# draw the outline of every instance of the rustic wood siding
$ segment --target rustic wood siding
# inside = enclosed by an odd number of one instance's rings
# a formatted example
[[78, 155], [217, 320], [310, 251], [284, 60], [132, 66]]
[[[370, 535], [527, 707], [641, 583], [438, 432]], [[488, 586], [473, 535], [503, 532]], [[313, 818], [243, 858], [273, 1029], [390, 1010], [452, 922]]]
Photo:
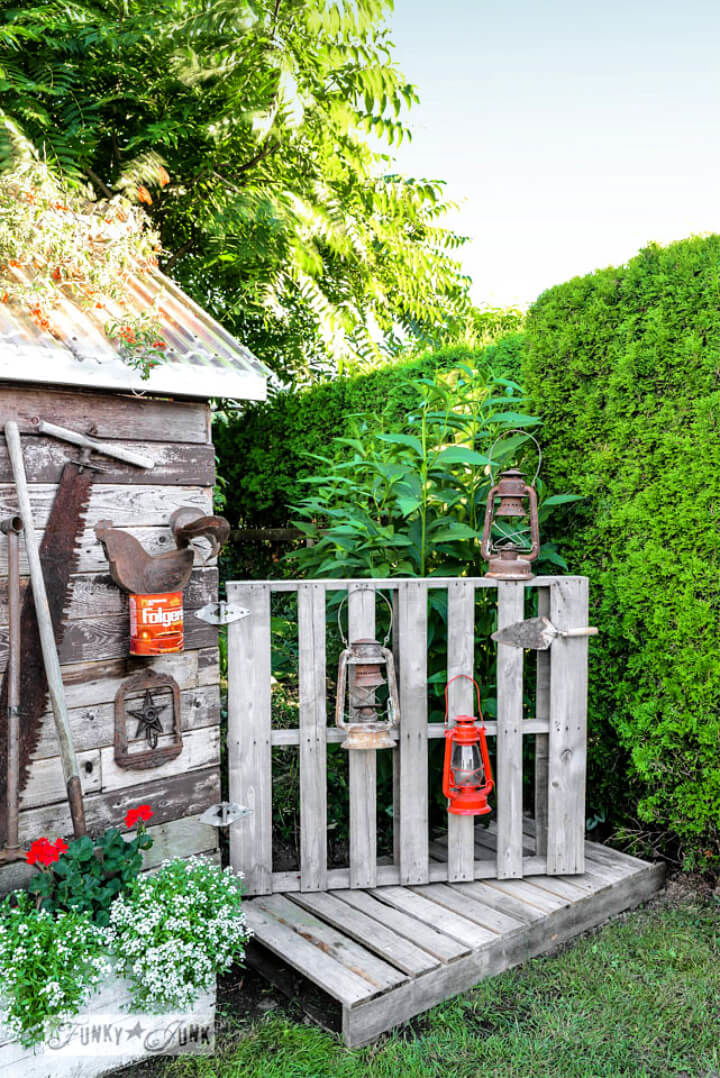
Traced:
[[[96, 475], [78, 549], [79, 557], [66, 610], [60, 654], [72, 730], [86, 795], [86, 812], [91, 832], [121, 822], [126, 809], [144, 801], [151, 804], [163, 836], [165, 854], [204, 852], [217, 848], [217, 832], [204, 825], [182, 823], [220, 799], [219, 738], [220, 707], [217, 630], [194, 617], [192, 612], [217, 597], [217, 567], [198, 564], [185, 595], [185, 651], [180, 654], [148, 659], [130, 658], [127, 598], [111, 581], [106, 560], [92, 528], [104, 517], [131, 532], [151, 554], [161, 553], [174, 545], [167, 521], [174, 508], [189, 504], [211, 513], [214, 464], [209, 407], [203, 403], [0, 384], [0, 423], [19, 422], [32, 504], [40, 540], [64, 462], [77, 457], [76, 447], [33, 433], [40, 418], [153, 456], [155, 468], [145, 471], [100, 455], [93, 459], [104, 470]], [[148, 666], [175, 677], [181, 691], [184, 748], [180, 756], [159, 768], [141, 772], [120, 770], [113, 761], [114, 697], [125, 678]], [[70, 836], [72, 829], [64, 792], [52, 714], [45, 714], [27, 785], [21, 794], [20, 842], [27, 843], [40, 834]], [[7, 659], [7, 544], [0, 538], [0, 673]], [[0, 438], [0, 505], [5, 516], [17, 508], [5, 442]], [[19, 874], [17, 868], [0, 870], [0, 890]], [[28, 573], [23, 550], [22, 573]]]

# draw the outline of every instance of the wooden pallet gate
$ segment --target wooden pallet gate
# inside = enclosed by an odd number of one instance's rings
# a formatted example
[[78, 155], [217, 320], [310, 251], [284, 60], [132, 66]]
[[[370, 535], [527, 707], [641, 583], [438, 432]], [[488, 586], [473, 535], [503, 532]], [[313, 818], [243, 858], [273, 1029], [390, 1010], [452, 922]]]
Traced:
[[[229, 626], [229, 796], [254, 810], [230, 830], [231, 863], [245, 875], [249, 898], [244, 907], [252, 934], [247, 961], [352, 1047], [368, 1043], [381, 1033], [487, 977], [544, 952], [648, 898], [662, 886], [663, 869], [584, 840], [587, 667], [587, 638], [556, 638], [549, 650], [536, 652], [536, 715], [523, 716], [523, 650], [497, 644], [497, 720], [486, 724], [488, 735], [496, 739], [495, 814], [489, 828], [469, 817], [448, 816], [445, 834], [429, 834], [428, 741], [443, 736], [443, 723], [427, 721], [427, 614], [430, 588], [447, 591], [447, 676], [473, 673], [476, 592], [495, 588], [500, 628], [523, 619], [528, 590], [536, 588], [538, 610], [560, 630], [587, 626], [588, 582], [580, 577], [538, 577], [526, 582], [498, 582], [484, 578], [405, 580], [228, 583], [228, 597], [250, 613]], [[326, 630], [326, 600], [329, 592], [347, 592], [350, 640], [375, 636], [375, 596], [370, 588], [393, 593], [394, 647], [400, 690], [400, 721], [393, 753], [393, 858], [377, 858], [376, 809], [376, 751], [348, 751], [350, 832], [348, 865], [328, 867], [326, 746], [342, 741], [343, 732], [327, 724]], [[271, 595], [280, 591], [297, 593], [299, 722], [296, 729], [273, 729], [271, 691]], [[300, 857], [297, 871], [272, 870], [272, 748], [297, 745], [300, 779]], [[522, 815], [523, 747], [527, 735], [534, 735], [535, 820]], [[450, 686], [450, 714], [473, 713], [472, 685], [463, 679]]]
[[[229, 626], [229, 753], [230, 797], [252, 807], [253, 815], [231, 831], [231, 863], [244, 874], [248, 894], [423, 884], [435, 881], [470, 881], [483, 878], [511, 879], [534, 874], [570, 874], [583, 872], [587, 667], [587, 638], [558, 639], [547, 652], [538, 652], [536, 716], [523, 718], [523, 650], [498, 644], [497, 675], [497, 721], [486, 723], [487, 735], [496, 738], [496, 785], [497, 851], [493, 857], [478, 858], [474, 846], [474, 817], [448, 816], [448, 862], [443, 864], [431, 860], [428, 801], [428, 740], [443, 737], [443, 724], [427, 722], [427, 614], [429, 589], [446, 590], [448, 603], [447, 676], [473, 673], [475, 602], [478, 589], [496, 590], [499, 628], [524, 619], [526, 591], [537, 588], [539, 607], [560, 630], [588, 624], [588, 580], [580, 577], [537, 577], [525, 583], [481, 578], [294, 582], [290, 581], [234, 582], [227, 584], [228, 598], [249, 610], [249, 615]], [[396, 731], [394, 802], [395, 855], [392, 864], [378, 864], [376, 853], [376, 751], [353, 750], [349, 754], [350, 861], [346, 867], [328, 869], [326, 745], [342, 740], [343, 732], [327, 724], [326, 601], [328, 593], [347, 590], [350, 640], [375, 636], [375, 591], [392, 591], [396, 616], [394, 640], [399, 676], [401, 721]], [[272, 729], [270, 649], [271, 594], [283, 591], [297, 593], [299, 660], [299, 726], [295, 729]], [[298, 745], [300, 781], [300, 864], [295, 872], [272, 871], [272, 747]], [[537, 851], [523, 855], [523, 738], [535, 734]], [[467, 680], [451, 685], [450, 714], [473, 714], [472, 686]]]

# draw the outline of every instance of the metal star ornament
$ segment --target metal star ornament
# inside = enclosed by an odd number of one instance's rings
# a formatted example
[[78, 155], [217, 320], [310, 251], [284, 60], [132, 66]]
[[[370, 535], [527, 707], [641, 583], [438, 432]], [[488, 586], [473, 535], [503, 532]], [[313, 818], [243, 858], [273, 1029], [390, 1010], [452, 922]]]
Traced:
[[138, 724], [135, 736], [140, 737], [143, 733], [148, 745], [152, 748], [157, 747], [159, 735], [163, 732], [160, 713], [167, 710], [167, 704], [156, 704], [150, 689], [146, 689], [142, 706], [138, 709], [128, 709], [128, 714], [138, 719]]

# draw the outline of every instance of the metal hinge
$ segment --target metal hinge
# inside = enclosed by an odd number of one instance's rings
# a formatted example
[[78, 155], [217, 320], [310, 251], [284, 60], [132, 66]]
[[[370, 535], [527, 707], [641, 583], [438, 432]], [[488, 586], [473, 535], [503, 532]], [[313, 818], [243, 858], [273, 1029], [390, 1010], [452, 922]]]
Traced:
[[194, 612], [195, 616], [210, 624], [219, 625], [226, 625], [246, 617], [250, 614], [249, 610], [233, 603], [222, 600], [221, 601], [209, 604]]

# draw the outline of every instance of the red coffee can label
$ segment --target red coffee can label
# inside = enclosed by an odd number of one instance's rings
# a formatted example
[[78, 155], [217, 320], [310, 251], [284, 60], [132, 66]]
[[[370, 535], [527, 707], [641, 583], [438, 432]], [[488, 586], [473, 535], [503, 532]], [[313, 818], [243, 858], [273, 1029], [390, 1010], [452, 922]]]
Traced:
[[181, 592], [151, 594], [129, 594], [130, 628], [130, 653], [136, 655], [157, 655], [173, 652], [182, 651], [184, 642], [183, 597]]

